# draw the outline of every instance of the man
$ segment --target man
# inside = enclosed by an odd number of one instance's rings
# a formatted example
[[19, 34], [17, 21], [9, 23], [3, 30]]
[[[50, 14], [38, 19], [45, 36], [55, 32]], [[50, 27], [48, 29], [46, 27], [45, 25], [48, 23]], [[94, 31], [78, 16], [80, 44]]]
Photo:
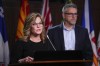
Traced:
[[87, 29], [83, 28], [80, 26], [76, 25], [77, 17], [77, 6], [75, 4], [71, 3], [70, 4], [66, 4], [62, 9], [62, 13], [63, 21], [61, 24], [54, 27], [48, 30], [48, 35], [51, 41], [55, 48], [55, 49], [59, 51], [60, 49], [60, 51], [63, 50], [79, 50], [83, 51], [84, 57], [84, 59], [91, 59], [92, 61], [93, 55], [92, 47], [91, 45]]

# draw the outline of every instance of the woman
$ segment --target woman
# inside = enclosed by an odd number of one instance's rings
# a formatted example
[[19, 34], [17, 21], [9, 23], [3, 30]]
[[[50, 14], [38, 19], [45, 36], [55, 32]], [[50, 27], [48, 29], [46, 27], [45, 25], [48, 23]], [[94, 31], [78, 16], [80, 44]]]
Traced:
[[45, 29], [43, 20], [40, 14], [38, 13], [32, 13], [30, 14], [26, 17], [26, 18], [23, 30], [24, 35], [21, 39], [16, 42], [16, 49], [15, 47], [16, 51], [15, 49], [13, 56], [14, 54], [13, 60], [12, 58], [11, 63], [15, 63], [20, 62], [18, 63], [27, 62], [32, 62], [34, 59], [34, 53], [37, 51], [49, 51], [53, 50], [53, 48], [49, 41], [46, 37]]

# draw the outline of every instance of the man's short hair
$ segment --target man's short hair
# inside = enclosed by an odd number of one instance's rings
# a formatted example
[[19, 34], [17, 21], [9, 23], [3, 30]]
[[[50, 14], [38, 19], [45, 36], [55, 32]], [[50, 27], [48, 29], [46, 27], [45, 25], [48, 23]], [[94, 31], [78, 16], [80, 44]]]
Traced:
[[62, 12], [65, 12], [65, 9], [72, 7], [77, 9], [77, 8], [76, 4], [72, 3], [68, 3], [70, 4], [65, 4], [62, 9]]

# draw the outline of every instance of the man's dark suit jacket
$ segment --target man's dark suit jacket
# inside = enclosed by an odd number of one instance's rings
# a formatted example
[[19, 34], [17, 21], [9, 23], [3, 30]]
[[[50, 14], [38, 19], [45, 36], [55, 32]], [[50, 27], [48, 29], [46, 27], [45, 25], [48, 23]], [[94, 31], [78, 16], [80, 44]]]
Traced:
[[[88, 33], [87, 29], [80, 27], [82, 26], [75, 25], [75, 50], [79, 50], [83, 51], [85, 59], [93, 59], [93, 53], [91, 44]], [[63, 35], [64, 37], [63, 32], [63, 23], [61, 23], [61, 24], [53, 27], [48, 30], [48, 35], [54, 46], [55, 46], [56, 50], [60, 51], [65, 50], [64, 43], [64, 39]]]

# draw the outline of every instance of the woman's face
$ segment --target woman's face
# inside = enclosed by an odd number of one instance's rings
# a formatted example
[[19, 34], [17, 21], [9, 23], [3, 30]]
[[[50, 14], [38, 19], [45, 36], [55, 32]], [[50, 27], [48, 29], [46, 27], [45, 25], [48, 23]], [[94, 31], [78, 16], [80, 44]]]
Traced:
[[40, 17], [36, 17], [35, 22], [32, 22], [31, 29], [31, 33], [35, 35], [40, 35], [42, 33], [43, 29], [43, 25], [41, 20]]

